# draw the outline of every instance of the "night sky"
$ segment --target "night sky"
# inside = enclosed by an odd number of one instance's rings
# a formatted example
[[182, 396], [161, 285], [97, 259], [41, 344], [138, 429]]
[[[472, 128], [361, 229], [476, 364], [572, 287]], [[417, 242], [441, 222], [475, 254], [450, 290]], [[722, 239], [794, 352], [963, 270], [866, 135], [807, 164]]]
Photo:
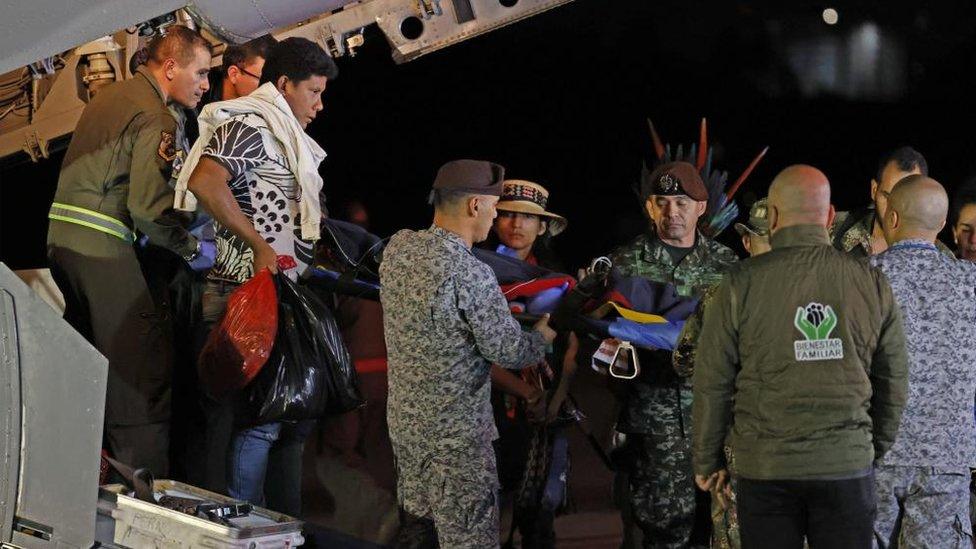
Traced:
[[[927, 2], [925, 7], [897, 8], [886, 2], [789, 2], [693, 2], [630, 0], [577, 0], [562, 7], [402, 65], [393, 64], [386, 40], [376, 28], [367, 29], [366, 44], [355, 57], [339, 59], [340, 75], [325, 94], [326, 108], [308, 129], [330, 154], [322, 167], [331, 212], [341, 214], [345, 201], [359, 198], [369, 208], [373, 231], [385, 237], [399, 228], [427, 226], [432, 212], [424, 201], [438, 165], [453, 158], [484, 158], [503, 164], [509, 177], [539, 181], [551, 191], [550, 209], [570, 219], [569, 229], [553, 241], [556, 249], [572, 267], [636, 235], [646, 225], [631, 188], [653, 153], [645, 119], [652, 118], [665, 141], [688, 144], [696, 140], [699, 121], [705, 115], [716, 151], [716, 164], [735, 178], [761, 148], [769, 144], [770, 152], [738, 195], [741, 203], [764, 193], [776, 171], [799, 161], [822, 168], [831, 180], [838, 210], [862, 205], [869, 199], [869, 182], [881, 151], [909, 143], [927, 155], [933, 175], [951, 190], [976, 170], [972, 92], [976, 62], [976, 3]], [[0, 171], [0, 259], [13, 268], [44, 267], [47, 218], [62, 154], [37, 164], [6, 162]], [[820, 15], [826, 6], [838, 9], [840, 22], [828, 27]], [[733, 244], [736, 235], [730, 228], [720, 239]]]

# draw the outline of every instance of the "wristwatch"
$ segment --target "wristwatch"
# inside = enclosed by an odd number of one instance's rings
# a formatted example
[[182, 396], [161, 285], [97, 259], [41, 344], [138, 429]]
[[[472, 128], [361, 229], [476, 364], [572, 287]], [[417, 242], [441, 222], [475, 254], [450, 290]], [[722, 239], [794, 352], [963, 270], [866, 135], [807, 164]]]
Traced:
[[188, 263], [192, 263], [201, 253], [202, 244], [200, 240], [197, 239], [195, 248], [193, 252], [187, 256], [183, 256], [184, 260]]

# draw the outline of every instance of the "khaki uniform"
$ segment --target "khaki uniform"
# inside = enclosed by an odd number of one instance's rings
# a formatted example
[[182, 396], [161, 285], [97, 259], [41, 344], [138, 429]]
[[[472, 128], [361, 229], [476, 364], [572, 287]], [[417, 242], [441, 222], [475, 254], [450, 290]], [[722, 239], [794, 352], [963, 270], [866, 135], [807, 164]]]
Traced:
[[50, 217], [48, 248], [52, 272], [66, 299], [65, 318], [109, 359], [104, 438], [115, 457], [136, 467], [148, 466], [157, 476], [166, 474], [170, 415], [171, 372], [168, 316], [164, 307], [153, 299], [133, 246], [137, 233], [148, 236], [151, 242], [184, 257], [193, 254], [198, 242], [184, 228], [189, 219], [173, 210], [173, 190], [167, 185], [175, 152], [176, 122], [167, 108], [158, 84], [145, 67], [141, 67], [133, 79], [108, 86], [85, 108], [65, 157]]

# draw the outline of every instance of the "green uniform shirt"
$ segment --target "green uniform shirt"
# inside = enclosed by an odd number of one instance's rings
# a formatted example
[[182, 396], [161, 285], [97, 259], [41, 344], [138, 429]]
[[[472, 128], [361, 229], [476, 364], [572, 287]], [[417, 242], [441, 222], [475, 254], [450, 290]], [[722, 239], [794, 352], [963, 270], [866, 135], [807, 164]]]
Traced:
[[[876, 211], [873, 205], [863, 209], [837, 213], [836, 217], [828, 232], [831, 243], [837, 249], [863, 258], [870, 257], [872, 253], [871, 241], [876, 215]], [[955, 257], [952, 251], [940, 241], [936, 240], [935, 244], [941, 253], [950, 257]]]
[[[187, 216], [173, 209], [174, 193], [168, 184], [173, 161], [176, 156], [176, 122], [166, 105], [158, 84], [147, 68], [140, 67], [133, 79], [115, 83], [100, 91], [86, 107], [76, 128], [63, 163], [54, 202], [87, 209], [115, 219], [149, 237], [151, 242], [183, 256], [191, 255], [196, 247], [196, 239], [186, 231]], [[95, 231], [59, 220], [52, 220], [48, 240], [50, 245], [68, 246], [82, 253], [91, 253], [79, 231]]]
[[653, 232], [648, 232], [614, 251], [611, 258], [616, 269], [626, 276], [640, 276], [656, 282], [669, 283], [674, 285], [678, 294], [683, 297], [700, 297], [704, 291], [720, 282], [725, 272], [738, 258], [732, 250], [715, 241], [698, 234], [692, 251], [676, 264], [665, 246]]
[[[684, 297], [699, 297], [709, 288], [720, 282], [726, 270], [738, 260], [734, 251], [698, 233], [693, 249], [677, 264], [666, 247], [653, 232], [648, 232], [614, 251], [611, 257], [615, 269], [625, 276], [639, 276], [657, 282], [674, 284], [678, 294]], [[675, 396], [679, 381], [673, 370], [671, 353], [663, 350], [648, 351], [640, 350], [641, 376], [627, 384], [627, 396], [617, 428], [622, 433], [660, 433], [672, 430], [672, 423], [681, 422], [672, 400]], [[681, 405], [690, 416], [690, 392]]]

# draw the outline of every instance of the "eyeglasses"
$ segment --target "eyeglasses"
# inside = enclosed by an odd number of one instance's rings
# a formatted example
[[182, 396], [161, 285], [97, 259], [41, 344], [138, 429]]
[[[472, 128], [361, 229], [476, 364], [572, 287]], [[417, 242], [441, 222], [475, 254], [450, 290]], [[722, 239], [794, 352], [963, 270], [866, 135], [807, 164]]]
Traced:
[[258, 80], [260, 80], [261, 77], [247, 70], [241, 66], [237, 65], [234, 66], [240, 70], [241, 72]]

